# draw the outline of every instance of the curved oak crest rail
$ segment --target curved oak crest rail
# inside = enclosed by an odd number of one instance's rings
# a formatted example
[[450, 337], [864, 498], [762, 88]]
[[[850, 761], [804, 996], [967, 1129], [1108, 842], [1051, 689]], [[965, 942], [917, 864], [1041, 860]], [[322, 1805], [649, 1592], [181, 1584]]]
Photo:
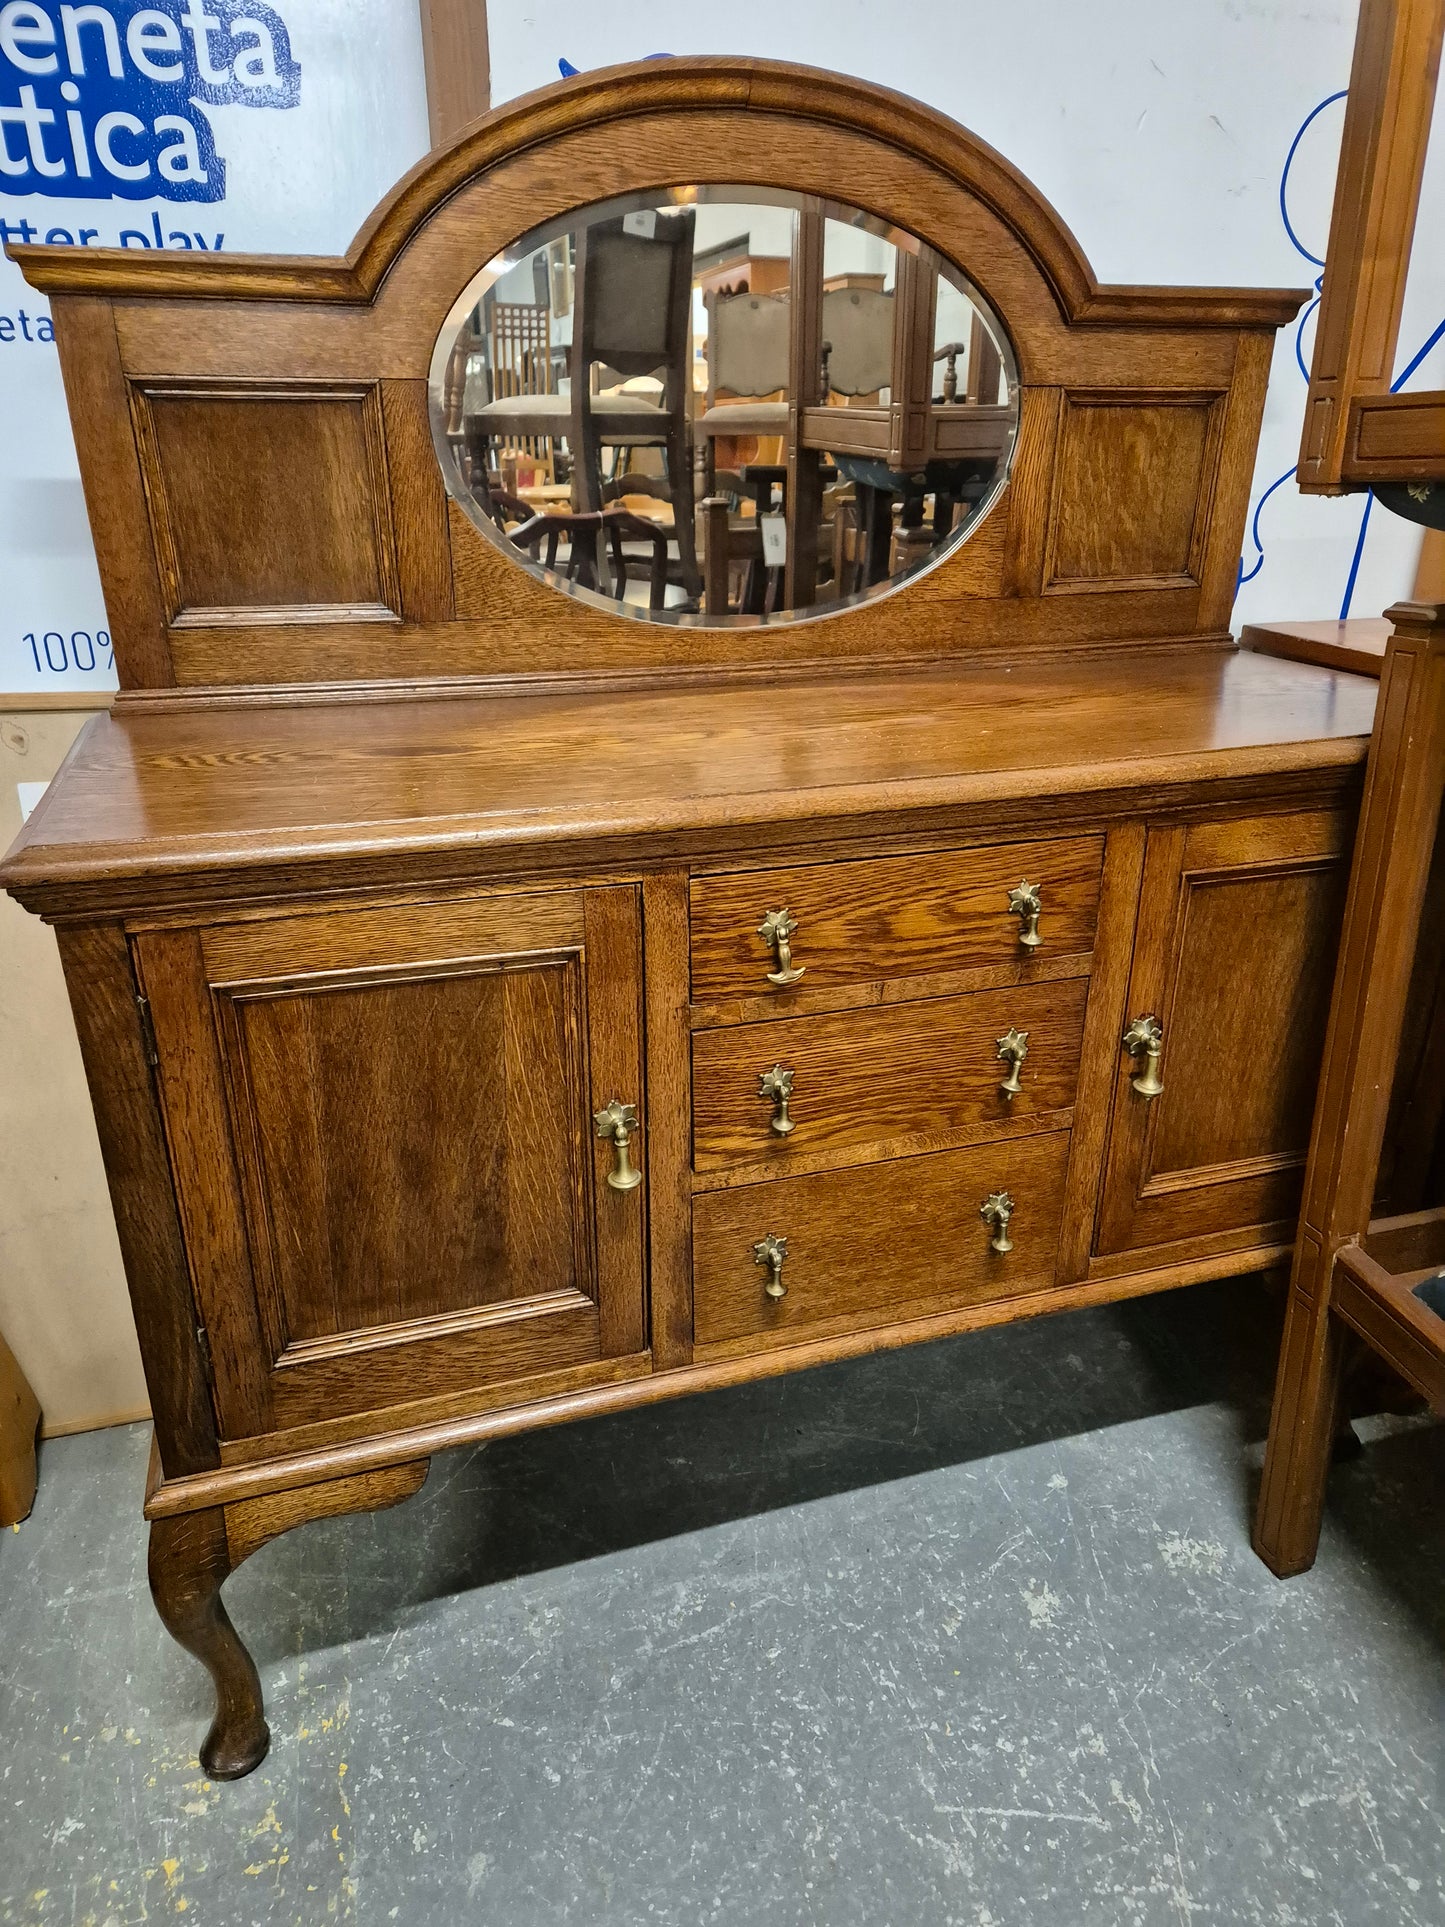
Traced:
[[[1226, 635], [1273, 332], [1303, 298], [1289, 291], [1100, 288], [1073, 236], [1041, 195], [988, 146], [931, 109], [865, 82], [767, 63], [720, 58], [663, 61], [587, 75], [500, 108], [414, 170], [382, 205], [341, 262], [22, 247], [14, 257], [51, 299], [123, 690], [460, 678], [513, 679], [897, 658]], [[1009, 332], [1020, 377], [1020, 419], [1011, 482], [965, 541], [898, 593], [781, 629], [652, 629], [553, 595], [482, 538], [445, 494], [429, 440], [425, 376], [447, 312], [479, 266], [530, 228], [572, 210], [581, 179], [591, 200], [690, 180], [783, 186], [826, 198], [844, 181], [858, 206], [915, 234], [970, 275]], [[254, 571], [235, 558], [249, 538]]]

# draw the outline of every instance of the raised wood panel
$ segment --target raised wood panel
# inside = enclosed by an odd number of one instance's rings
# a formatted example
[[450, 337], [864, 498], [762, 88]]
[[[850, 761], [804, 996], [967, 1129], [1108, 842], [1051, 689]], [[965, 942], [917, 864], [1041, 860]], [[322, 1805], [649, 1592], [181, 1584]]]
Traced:
[[1163, 1025], [1162, 1095], [1147, 1099], [1131, 1087], [1140, 1063], [1120, 1050], [1096, 1251], [1108, 1254], [1231, 1232], [1260, 1231], [1289, 1221], [1297, 1210], [1347, 878], [1350, 822], [1342, 811], [1253, 818], [1150, 833], [1127, 1013], [1156, 1015]]
[[566, 962], [348, 985], [224, 994], [217, 1004], [246, 1189], [253, 1258], [267, 1275], [261, 1302], [274, 1305], [273, 1354], [278, 1360], [310, 1341], [556, 1292], [595, 1294], [588, 1241], [576, 1235], [586, 1216], [586, 1149], [577, 1097], [582, 1051], [581, 962], [576, 953]]
[[[907, 1316], [909, 1305], [937, 1300], [962, 1305], [1047, 1289], [1054, 1279], [1068, 1134], [1052, 1134], [715, 1192], [694, 1200], [695, 1327], [699, 1348], [747, 1337], [760, 1346], [789, 1342], [824, 1320], [887, 1325]], [[1017, 1206], [1008, 1230], [1015, 1249], [1006, 1254], [994, 1252], [979, 1207], [987, 1195], [1007, 1189]], [[755, 1262], [753, 1245], [769, 1234], [786, 1237], [785, 1296], [775, 1302], [763, 1290], [769, 1272]]]
[[1044, 583], [1049, 593], [1091, 585], [1197, 584], [1222, 412], [1220, 396], [1134, 396], [1102, 394], [1063, 397]]
[[[922, 1134], [966, 1132], [983, 1125], [1008, 1126], [1068, 1107], [1073, 1103], [1088, 979], [1075, 980], [920, 1001], [877, 1010], [849, 1011], [699, 1032], [693, 1038], [694, 1166], [700, 1172], [742, 1165], [769, 1165], [785, 1171], [798, 1158], [847, 1147], [885, 1152], [891, 1141]], [[759, 1075], [777, 1063], [792, 1071], [791, 1134], [781, 1136], [772, 1129], [773, 1103], [759, 1094]], [[1008, 1067], [998, 1056], [997, 1039], [1015, 1028], [1028, 1034], [1017, 1096], [999, 1092]]]
[[[766, 993], [774, 956], [757, 929], [767, 912], [786, 906], [797, 921], [792, 958], [809, 990], [861, 981], [1025, 960], [1086, 955], [1092, 946], [1103, 851], [1102, 837], [1088, 837], [695, 878], [691, 887], [693, 1000]], [[1027, 879], [1041, 892], [1040, 948], [1031, 952], [1020, 946], [1021, 922], [1009, 909], [1009, 891]]]
[[159, 1077], [181, 1207], [214, 1366], [223, 1433], [233, 1438], [640, 1351], [644, 1341], [643, 1194], [612, 1192], [604, 1183], [611, 1150], [596, 1140], [590, 1113], [613, 1094], [642, 1105], [640, 934], [636, 890], [617, 888], [272, 917], [195, 932], [145, 932], [135, 939], [160, 1051]]
[[1351, 402], [1342, 474], [1344, 481], [1358, 486], [1375, 481], [1445, 481], [1445, 393], [1432, 391], [1356, 398]]
[[400, 615], [380, 395], [374, 386], [349, 388], [147, 383], [132, 390], [136, 425], [168, 615], [173, 625], [266, 620], [285, 622]]

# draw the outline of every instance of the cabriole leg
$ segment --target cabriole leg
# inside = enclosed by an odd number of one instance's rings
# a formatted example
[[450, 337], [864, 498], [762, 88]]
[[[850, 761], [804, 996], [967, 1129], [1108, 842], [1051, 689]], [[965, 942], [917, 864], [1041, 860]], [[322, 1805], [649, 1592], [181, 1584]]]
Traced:
[[156, 1519], [151, 1525], [148, 1568], [150, 1588], [160, 1617], [173, 1638], [206, 1666], [216, 1689], [216, 1714], [198, 1755], [205, 1772], [214, 1779], [235, 1779], [252, 1771], [265, 1757], [270, 1741], [256, 1666], [236, 1632], [220, 1598], [220, 1588], [233, 1568], [222, 1507]]
[[421, 1458], [363, 1473], [342, 1476], [202, 1510], [153, 1519], [148, 1567], [151, 1591], [162, 1620], [173, 1637], [207, 1667], [216, 1688], [217, 1713], [199, 1753], [203, 1768], [214, 1779], [235, 1779], [252, 1771], [265, 1757], [270, 1740], [257, 1670], [220, 1600], [220, 1588], [231, 1572], [253, 1553], [278, 1535], [321, 1518], [394, 1506], [418, 1491], [428, 1475], [429, 1461]]

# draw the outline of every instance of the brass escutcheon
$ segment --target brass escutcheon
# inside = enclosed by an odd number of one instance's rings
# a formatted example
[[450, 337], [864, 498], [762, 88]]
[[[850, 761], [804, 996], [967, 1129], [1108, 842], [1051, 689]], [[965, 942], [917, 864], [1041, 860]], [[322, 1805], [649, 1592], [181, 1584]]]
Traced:
[[991, 1229], [990, 1248], [997, 1253], [1007, 1253], [1014, 1248], [1008, 1233], [1008, 1227], [1015, 1208], [1015, 1202], [1007, 1191], [999, 1191], [987, 1196], [980, 1207], [980, 1215], [985, 1225]]
[[998, 1086], [1000, 1094], [1009, 1100], [1022, 1091], [1020, 1076], [1022, 1062], [1028, 1053], [1029, 1032], [1010, 1027], [1008, 1031], [997, 1039], [997, 1057], [1009, 1065], [1008, 1073]]
[[1162, 1055], [1162, 1027], [1159, 1019], [1150, 1013], [1135, 1018], [1125, 1031], [1122, 1042], [1124, 1050], [1137, 1060], [1142, 1055], [1145, 1060], [1143, 1071], [1131, 1077], [1131, 1085], [1135, 1092], [1147, 1099], [1152, 1099], [1163, 1093], [1164, 1088], [1159, 1072]]
[[1019, 942], [1022, 947], [1032, 949], [1040, 946], [1043, 941], [1038, 928], [1041, 911], [1041, 888], [1025, 879], [1007, 893], [1009, 913], [1019, 916], [1021, 924]]
[[603, 1109], [594, 1114], [597, 1137], [612, 1142], [615, 1153], [614, 1165], [607, 1175], [607, 1182], [614, 1190], [625, 1192], [636, 1188], [642, 1182], [642, 1175], [631, 1159], [631, 1134], [638, 1126], [636, 1107], [613, 1097]]
[[769, 1233], [752, 1247], [756, 1265], [767, 1267], [769, 1274], [763, 1287], [766, 1296], [775, 1302], [786, 1295], [787, 1288], [783, 1281], [782, 1272], [788, 1249], [787, 1237]]
[[793, 917], [788, 906], [784, 905], [781, 909], [770, 910], [758, 927], [758, 933], [775, 952], [777, 968], [767, 973], [768, 981], [779, 986], [786, 986], [798, 981], [805, 972], [806, 966], [796, 966], [792, 963], [790, 939], [799, 927], [797, 919]]
[[789, 1104], [793, 1088], [794, 1074], [792, 1070], [776, 1063], [769, 1071], [759, 1074], [759, 1096], [775, 1105], [774, 1114], [770, 1122], [771, 1131], [780, 1136], [791, 1134], [795, 1126], [789, 1115]]

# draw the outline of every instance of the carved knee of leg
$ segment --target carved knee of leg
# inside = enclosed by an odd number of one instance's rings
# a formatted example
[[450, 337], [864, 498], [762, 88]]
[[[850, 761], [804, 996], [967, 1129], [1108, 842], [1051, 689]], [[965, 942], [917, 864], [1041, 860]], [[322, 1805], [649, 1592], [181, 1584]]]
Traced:
[[156, 1520], [150, 1530], [149, 1583], [161, 1619], [173, 1637], [207, 1667], [216, 1692], [216, 1713], [200, 1749], [201, 1765], [211, 1778], [234, 1779], [252, 1771], [267, 1754], [270, 1734], [265, 1720], [259, 1676], [221, 1601], [219, 1589], [232, 1568], [221, 1508]]

